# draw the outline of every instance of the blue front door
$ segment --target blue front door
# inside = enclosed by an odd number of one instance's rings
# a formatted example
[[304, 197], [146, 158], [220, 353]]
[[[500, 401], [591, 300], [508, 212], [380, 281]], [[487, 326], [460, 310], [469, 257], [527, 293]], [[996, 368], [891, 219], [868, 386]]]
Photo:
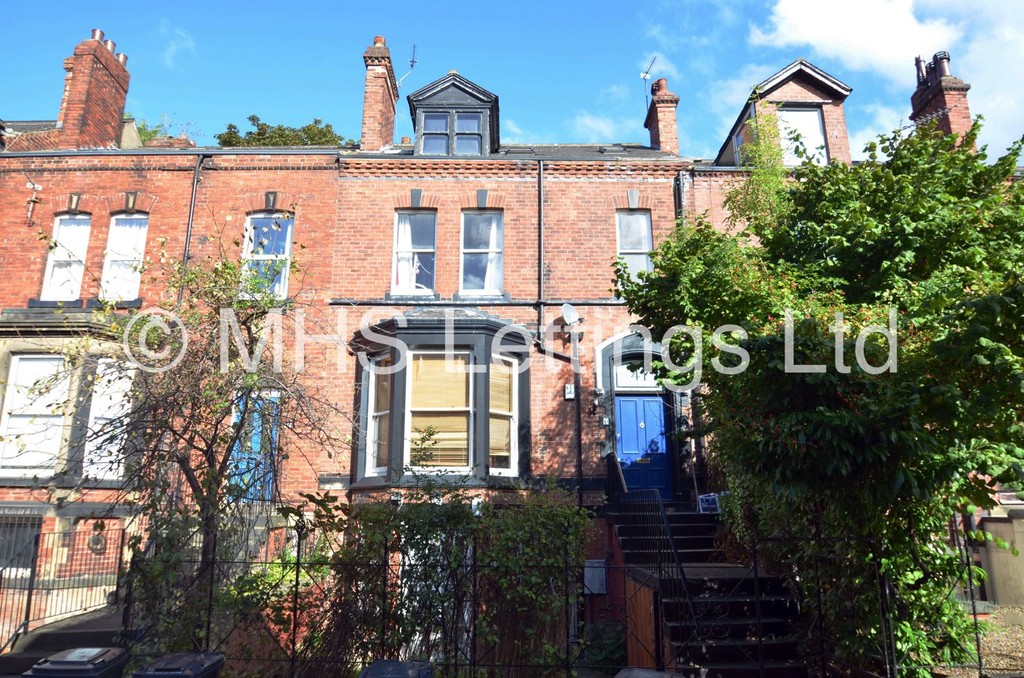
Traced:
[[615, 397], [617, 453], [628, 490], [657, 489], [663, 500], [671, 500], [672, 488], [666, 432], [664, 401], [658, 395], [620, 395]]

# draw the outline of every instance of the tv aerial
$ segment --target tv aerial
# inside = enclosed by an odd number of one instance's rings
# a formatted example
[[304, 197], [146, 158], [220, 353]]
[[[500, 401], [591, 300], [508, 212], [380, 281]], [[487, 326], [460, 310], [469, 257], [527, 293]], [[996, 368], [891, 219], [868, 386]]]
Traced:
[[649, 93], [650, 91], [647, 85], [647, 81], [651, 78], [651, 71], [658, 55], [654, 55], [645, 71], [640, 74], [640, 78], [642, 79], [645, 96], [645, 111], [649, 106]]
[[402, 83], [412, 72], [418, 62], [416, 58], [416, 46], [417, 45], [413, 44], [412, 49], [412, 53], [410, 58], [408, 62], [409, 66], [409, 71], [398, 80], [397, 85], [399, 89]]

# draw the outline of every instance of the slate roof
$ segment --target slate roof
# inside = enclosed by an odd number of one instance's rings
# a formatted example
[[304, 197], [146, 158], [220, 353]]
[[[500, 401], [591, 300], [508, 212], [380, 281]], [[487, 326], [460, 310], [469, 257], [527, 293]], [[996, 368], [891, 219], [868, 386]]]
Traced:
[[[610, 143], [608, 144], [504, 144], [494, 153], [487, 155], [474, 157], [446, 156], [442, 159], [465, 159], [474, 161], [521, 159], [525, 160], [536, 159], [544, 160], [548, 159], [590, 161], [606, 161], [619, 159], [636, 160], [680, 160], [678, 156], [637, 143]], [[389, 149], [376, 153], [362, 153], [357, 150], [350, 151], [352, 155], [368, 157], [414, 157], [413, 146], [409, 144], [396, 144]], [[433, 156], [419, 156], [417, 157], [438, 159]]]
[[16, 121], [6, 120], [0, 122], [0, 126], [8, 132], [21, 133], [44, 131], [57, 128], [57, 120], [29, 121]]

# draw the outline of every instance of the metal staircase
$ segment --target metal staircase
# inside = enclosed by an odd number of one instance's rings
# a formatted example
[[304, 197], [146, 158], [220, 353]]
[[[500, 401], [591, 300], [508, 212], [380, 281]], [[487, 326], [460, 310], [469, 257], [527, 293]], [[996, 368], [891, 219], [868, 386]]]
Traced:
[[623, 493], [610, 516], [614, 519], [618, 541], [633, 579], [653, 589], [656, 646], [666, 655], [659, 663], [674, 671], [703, 678], [736, 678], [749, 676], [799, 678], [807, 675], [807, 669], [799, 657], [798, 607], [780, 579], [759, 573], [753, 564], [727, 562], [723, 553], [714, 546], [719, 516], [666, 508], [655, 490]]

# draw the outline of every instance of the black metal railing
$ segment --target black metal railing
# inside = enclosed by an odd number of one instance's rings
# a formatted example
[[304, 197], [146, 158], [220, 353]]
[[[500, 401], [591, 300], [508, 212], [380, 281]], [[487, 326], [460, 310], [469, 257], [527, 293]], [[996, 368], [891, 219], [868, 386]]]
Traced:
[[36, 534], [16, 552], [9, 553], [0, 573], [0, 652], [11, 650], [20, 636], [40, 626], [105, 606], [117, 600], [123, 572], [126, 534], [123, 529], [97, 531], [83, 530]]
[[629, 490], [625, 478], [621, 463], [616, 454], [613, 452], [605, 456], [606, 463], [607, 493], [609, 498], [614, 501], [625, 495]]
[[[342, 676], [375, 659], [429, 658], [447, 676], [496, 676], [571, 675], [583, 664], [612, 670], [625, 666], [625, 656], [611, 658], [608, 646], [622, 640], [621, 634], [596, 638], [597, 630], [605, 632], [623, 623], [627, 613], [622, 594], [625, 568], [604, 568], [605, 594], [584, 594], [581, 569], [567, 550], [563, 563], [511, 569], [488, 558], [486, 540], [474, 541], [451, 563], [426, 562], [390, 550], [354, 562], [306, 551], [300, 539], [291, 542], [297, 549], [272, 560], [215, 559], [212, 563], [157, 554], [132, 560], [124, 637], [131, 639], [132, 654], [144, 658], [183, 648], [224, 653], [233, 670], [280, 676]], [[531, 612], [528, 600], [542, 595], [552, 604]], [[590, 648], [603, 647], [600, 657]]]
[[[701, 620], [697, 614], [685, 571], [670, 526], [664, 504], [657, 490], [638, 490], [622, 494], [619, 498], [619, 515], [616, 519], [622, 531], [619, 536], [627, 535], [630, 542], [630, 560], [640, 584], [653, 588], [655, 592], [655, 610], [667, 603], [682, 611], [681, 626], [683, 633], [676, 641], [680, 651], [674, 659], [691, 662], [697, 660], [703, 635]], [[663, 655], [662, 631], [659, 619], [661, 615], [655, 614], [655, 658], [658, 668], [665, 668], [667, 663]]]

